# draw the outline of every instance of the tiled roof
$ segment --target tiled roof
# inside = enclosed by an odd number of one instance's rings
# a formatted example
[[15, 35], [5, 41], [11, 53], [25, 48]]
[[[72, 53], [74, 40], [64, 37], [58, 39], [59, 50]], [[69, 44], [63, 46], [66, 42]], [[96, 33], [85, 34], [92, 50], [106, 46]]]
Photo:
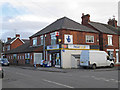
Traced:
[[[30, 42], [31, 41], [27, 42], [24, 44], [16, 48], [9, 51], [6, 51], [5, 54], [11, 54], [24, 53], [29, 53], [30, 52], [37, 51], [39, 48], [39, 46], [34, 47], [30, 47]], [[40, 51], [41, 50], [39, 50], [39, 51]]]
[[31, 37], [35, 37], [46, 33], [61, 29], [66, 29], [80, 31], [91, 32], [98, 33], [98, 32], [92, 29], [82, 25], [81, 24], [70, 19], [66, 17], [62, 17], [64, 18], [61, 18], [57, 20], [51, 24], [40, 31], [31, 36]]
[[91, 25], [98, 30], [103, 33], [110, 34], [118, 34], [112, 30], [112, 27], [111, 29], [109, 25], [108, 25], [96, 22], [89, 22], [90, 26]]
[[15, 37], [11, 39], [6, 42], [5, 44], [9, 44], [15, 39], [17, 38]]

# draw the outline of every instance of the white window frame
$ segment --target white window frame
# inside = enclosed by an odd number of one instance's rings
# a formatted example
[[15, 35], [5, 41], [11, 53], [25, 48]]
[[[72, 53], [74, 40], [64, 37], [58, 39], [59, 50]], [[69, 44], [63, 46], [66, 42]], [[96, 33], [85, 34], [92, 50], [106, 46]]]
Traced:
[[[86, 44], [87, 43], [94, 43], [94, 36], [92, 35], [86, 35]], [[88, 42], [92, 36], [93, 40], [93, 42]], [[88, 39], [89, 37], [89, 40], [87, 40]]]
[[5, 51], [5, 47], [3, 47], [3, 51]]
[[56, 45], [56, 41], [57, 39], [55, 33], [55, 32], [51, 33], [50, 32], [51, 38], [51, 45]]
[[18, 59], [19, 61], [19, 57], [18, 55]]
[[8, 45], [7, 48], [7, 50], [10, 50], [10, 45]]
[[36, 37], [34, 38], [33, 39], [33, 46], [37, 46], [37, 37]]
[[24, 56], [22, 56], [22, 59], [24, 59]]
[[44, 35], [40, 36], [41, 41], [40, 44], [41, 45], [43, 45], [44, 41], [43, 43], [43, 36]]
[[108, 45], [111, 46], [113, 45], [113, 41], [112, 37], [114, 36], [111, 35], [107, 35], [108, 37]]

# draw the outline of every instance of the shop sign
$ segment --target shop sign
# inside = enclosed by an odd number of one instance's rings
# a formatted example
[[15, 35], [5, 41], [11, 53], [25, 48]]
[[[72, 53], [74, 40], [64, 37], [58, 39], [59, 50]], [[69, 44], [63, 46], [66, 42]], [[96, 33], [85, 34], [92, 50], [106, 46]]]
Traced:
[[64, 37], [64, 43], [67, 44], [73, 44], [73, 35], [69, 35], [65, 34]]
[[71, 49], [90, 49], [90, 46], [88, 45], [68, 45], [68, 48]]
[[59, 45], [49, 45], [51, 46], [47, 46], [47, 50], [55, 49], [59, 49]]

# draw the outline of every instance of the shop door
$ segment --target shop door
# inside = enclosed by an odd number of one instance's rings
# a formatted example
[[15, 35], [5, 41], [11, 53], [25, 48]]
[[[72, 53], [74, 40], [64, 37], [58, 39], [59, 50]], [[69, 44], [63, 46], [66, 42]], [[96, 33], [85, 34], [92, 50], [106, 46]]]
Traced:
[[53, 53], [52, 55], [52, 59], [51, 64], [54, 68], [55, 65], [56, 55], [56, 53]]
[[119, 63], [119, 55], [117, 51], [116, 54], [116, 63]]

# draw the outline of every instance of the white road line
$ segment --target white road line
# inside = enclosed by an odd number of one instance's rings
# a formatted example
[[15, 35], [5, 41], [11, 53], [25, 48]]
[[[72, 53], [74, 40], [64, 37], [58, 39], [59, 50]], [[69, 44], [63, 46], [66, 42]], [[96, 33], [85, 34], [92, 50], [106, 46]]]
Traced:
[[100, 78], [94, 76], [90, 76], [93, 78], [97, 80], [102, 80], [107, 82], [111, 81], [116, 82], [120, 82], [118, 80], [112, 79]]
[[59, 83], [53, 81], [49, 81], [49, 80], [44, 79], [42, 80], [50, 83], [51, 83], [62, 86], [69, 88], [74, 88], [74, 87], [66, 85]]
[[28, 75], [27, 75], [17, 72], [16, 73], [16, 74], [27, 77], [32, 77]]

